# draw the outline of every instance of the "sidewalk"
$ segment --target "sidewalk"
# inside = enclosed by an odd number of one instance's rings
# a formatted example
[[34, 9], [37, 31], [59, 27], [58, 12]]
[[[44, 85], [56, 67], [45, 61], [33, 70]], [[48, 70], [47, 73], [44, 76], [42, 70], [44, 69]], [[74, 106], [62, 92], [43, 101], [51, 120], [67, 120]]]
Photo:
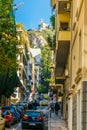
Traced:
[[61, 114], [59, 112], [58, 116], [56, 115], [54, 114], [56, 113], [51, 113], [50, 127], [50, 130], [68, 130], [68, 127], [67, 129], [65, 121], [61, 118]]

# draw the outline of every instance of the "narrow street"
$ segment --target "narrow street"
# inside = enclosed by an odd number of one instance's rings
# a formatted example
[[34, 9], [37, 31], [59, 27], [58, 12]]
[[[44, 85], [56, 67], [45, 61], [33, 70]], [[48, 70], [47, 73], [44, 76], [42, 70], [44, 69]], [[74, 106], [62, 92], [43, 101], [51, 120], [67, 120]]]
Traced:
[[[18, 123], [14, 125], [10, 128], [6, 128], [6, 130], [25, 130], [27, 129], [22, 129], [21, 124], [22, 123]], [[48, 126], [47, 127], [46, 125], [45, 130], [48, 130]], [[46, 122], [46, 124], [47, 124], [47, 123]]]
[[[60, 111], [58, 115], [58, 116], [54, 114], [56, 113], [51, 113], [51, 117], [48, 121], [48, 124], [46, 121], [46, 125], [45, 130], [68, 130], [66, 123], [61, 117]], [[6, 130], [25, 130], [27, 129], [22, 129], [21, 124], [22, 123], [18, 123], [14, 125], [10, 128], [6, 128]]]
[[[8, 128], [7, 126], [5, 130], [26, 130], [26, 129], [22, 129], [21, 122], [17, 123], [16, 124], [11, 126], [11, 128]], [[50, 130], [49, 128], [50, 128], [50, 124], [49, 123], [50, 123], [50, 118], [49, 117], [50, 117], [50, 115], [48, 116], [48, 119], [45, 119], [45, 129], [44, 130], [48, 130], [48, 129]], [[33, 130], [35, 130], [34, 128]], [[44, 109], [45, 110], [45, 109]], [[48, 127], [49, 127], [49, 128]]]
[[21, 0], [0, 0], [0, 130], [64, 130], [87, 130], [87, 8], [86, 10], [87, 0]]

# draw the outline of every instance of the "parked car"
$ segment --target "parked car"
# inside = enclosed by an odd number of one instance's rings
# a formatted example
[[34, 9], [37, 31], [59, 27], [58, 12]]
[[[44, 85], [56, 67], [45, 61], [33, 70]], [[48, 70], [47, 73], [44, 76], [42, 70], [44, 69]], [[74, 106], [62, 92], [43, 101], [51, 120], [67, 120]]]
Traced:
[[28, 103], [26, 102], [18, 102], [17, 105], [20, 105], [24, 107], [24, 110], [28, 109]]
[[20, 121], [20, 115], [17, 110], [16, 107], [17, 106], [6, 106], [2, 107], [3, 112], [4, 111], [9, 110], [13, 117], [15, 123], [16, 122]]
[[5, 119], [2, 117], [2, 113], [0, 108], [0, 130], [5, 130]]
[[7, 111], [3, 111], [2, 116], [4, 117], [5, 121], [5, 125], [11, 127], [12, 124], [14, 124], [14, 120], [13, 116], [9, 110], [5, 110]]
[[22, 117], [24, 112], [24, 107], [21, 105], [15, 104], [17, 105], [12, 105], [15, 106], [17, 110], [20, 115], [20, 117]]
[[41, 111], [33, 110], [27, 110], [24, 114], [22, 118], [22, 128], [28, 128], [32, 129], [36, 128], [39, 129], [44, 130], [45, 125], [44, 122], [44, 117], [42, 112]]
[[22, 111], [23, 113], [25, 110], [24, 105], [20, 104], [16, 104], [12, 106], [14, 106], [19, 107]]
[[23, 101], [22, 102], [25, 106], [27, 110], [29, 102], [30, 101]]

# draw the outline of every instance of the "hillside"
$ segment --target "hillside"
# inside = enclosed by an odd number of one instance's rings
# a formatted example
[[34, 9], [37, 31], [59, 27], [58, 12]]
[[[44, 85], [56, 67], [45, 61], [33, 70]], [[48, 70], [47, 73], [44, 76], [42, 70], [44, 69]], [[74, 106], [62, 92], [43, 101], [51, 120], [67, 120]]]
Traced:
[[47, 28], [43, 30], [29, 30], [28, 32], [29, 36], [30, 46], [33, 48], [40, 48], [46, 45], [51, 46], [53, 41], [53, 30], [52, 32], [51, 28]]

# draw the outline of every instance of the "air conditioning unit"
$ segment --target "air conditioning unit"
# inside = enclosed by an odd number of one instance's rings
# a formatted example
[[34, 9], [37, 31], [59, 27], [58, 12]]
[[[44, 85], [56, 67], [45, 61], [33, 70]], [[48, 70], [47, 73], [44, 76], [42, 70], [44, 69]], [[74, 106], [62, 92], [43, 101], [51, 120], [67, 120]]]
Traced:
[[68, 77], [69, 76], [69, 72], [68, 69], [65, 69], [65, 77]]
[[67, 3], [67, 10], [70, 10], [71, 5], [69, 4], [71, 3]]

